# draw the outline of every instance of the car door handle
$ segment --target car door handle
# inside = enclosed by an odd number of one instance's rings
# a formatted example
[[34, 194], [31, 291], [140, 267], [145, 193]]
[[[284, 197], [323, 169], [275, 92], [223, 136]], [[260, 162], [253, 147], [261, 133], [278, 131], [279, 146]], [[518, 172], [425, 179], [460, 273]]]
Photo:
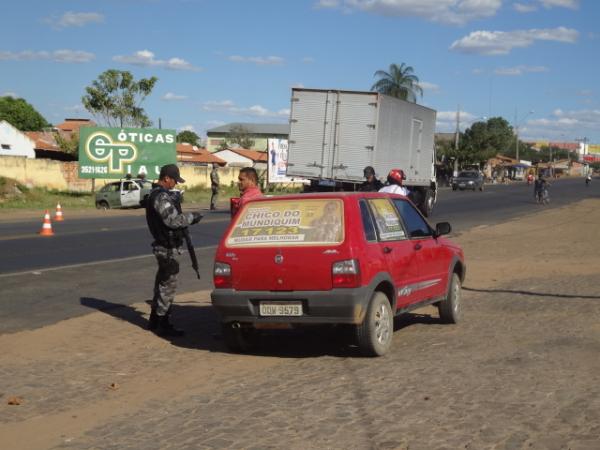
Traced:
[[393, 248], [389, 247], [387, 247], [387, 246], [383, 248], [383, 252], [386, 254], [388, 254], [392, 252]]
[[422, 247], [423, 246], [419, 243], [416, 243], [414, 247], [415, 250], [420, 250]]

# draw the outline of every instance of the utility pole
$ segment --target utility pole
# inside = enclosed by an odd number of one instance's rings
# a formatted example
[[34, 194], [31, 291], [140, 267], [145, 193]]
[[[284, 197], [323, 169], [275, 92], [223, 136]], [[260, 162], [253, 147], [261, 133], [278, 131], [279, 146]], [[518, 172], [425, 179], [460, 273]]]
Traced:
[[456, 119], [455, 142], [455, 150], [456, 156], [454, 162], [453, 175], [454, 177], [458, 176], [458, 152], [459, 146], [460, 124], [460, 105], [458, 105], [456, 115]]

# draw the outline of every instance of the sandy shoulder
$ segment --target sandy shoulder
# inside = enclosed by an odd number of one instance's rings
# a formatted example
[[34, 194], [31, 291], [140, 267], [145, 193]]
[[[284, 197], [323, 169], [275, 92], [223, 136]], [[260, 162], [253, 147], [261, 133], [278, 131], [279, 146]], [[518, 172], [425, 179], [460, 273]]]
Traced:
[[[127, 321], [103, 312], [96, 312], [85, 316], [68, 320], [39, 329], [0, 336], [0, 361], [7, 384], [0, 394], [0, 435], [7, 448], [22, 449], [49, 448], [74, 439], [115, 416], [142, 410], [151, 401], [159, 411], [161, 403], [203, 392], [207, 393], [229, 383], [235, 383], [235, 374], [263, 371], [283, 363], [285, 359], [262, 356], [239, 356], [222, 352], [222, 342], [215, 341], [203, 346], [176, 346]], [[600, 263], [600, 200], [587, 200], [560, 209], [544, 210], [524, 218], [493, 226], [478, 227], [453, 239], [463, 246], [468, 266], [465, 287], [484, 288], [514, 280], [557, 275], [599, 274]], [[177, 303], [209, 308], [209, 291], [201, 291], [178, 296]], [[144, 321], [148, 313], [148, 304], [140, 303], [131, 307], [131, 314]], [[24, 402], [18, 406], [7, 406], [7, 399], [12, 396], [21, 396]], [[203, 339], [210, 341], [209, 334], [204, 333]]]

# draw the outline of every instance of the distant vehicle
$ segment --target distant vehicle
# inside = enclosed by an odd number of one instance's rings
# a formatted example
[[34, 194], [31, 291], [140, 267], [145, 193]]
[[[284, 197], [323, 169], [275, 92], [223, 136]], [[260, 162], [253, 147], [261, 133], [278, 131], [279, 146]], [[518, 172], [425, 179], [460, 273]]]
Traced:
[[152, 183], [144, 179], [124, 179], [124, 180], [109, 183], [102, 187], [95, 195], [95, 204], [97, 209], [124, 208], [138, 208], [142, 206], [141, 203], [152, 190]]
[[287, 176], [307, 178], [311, 181], [310, 191], [356, 191], [364, 179], [364, 168], [372, 166], [378, 176], [385, 177], [391, 169], [402, 169], [406, 176], [404, 184], [411, 193], [411, 199], [426, 217], [431, 214], [437, 199], [437, 184], [435, 172], [435, 150], [434, 139], [436, 119], [436, 110], [375, 92], [293, 88], [292, 93], [287, 171]]
[[484, 186], [484, 181], [483, 177], [481, 173], [477, 171], [460, 171], [457, 177], [453, 178], [452, 183], [452, 189], [455, 190], [459, 189], [460, 190], [470, 189], [474, 191], [478, 189], [483, 192]]
[[394, 316], [430, 304], [437, 306], [442, 323], [457, 323], [461, 317], [461, 286], [466, 270], [463, 252], [460, 247], [443, 236], [451, 231], [450, 223], [440, 222], [433, 228], [408, 199], [400, 195], [376, 192], [328, 192], [267, 197], [249, 201], [236, 214], [216, 251], [213, 276], [214, 289], [211, 294], [212, 304], [220, 314], [224, 341], [231, 351], [244, 352], [258, 344], [258, 333], [268, 328], [295, 327], [314, 325], [343, 325], [353, 328], [358, 346], [364, 354], [373, 356], [384, 355], [390, 348], [394, 331]]

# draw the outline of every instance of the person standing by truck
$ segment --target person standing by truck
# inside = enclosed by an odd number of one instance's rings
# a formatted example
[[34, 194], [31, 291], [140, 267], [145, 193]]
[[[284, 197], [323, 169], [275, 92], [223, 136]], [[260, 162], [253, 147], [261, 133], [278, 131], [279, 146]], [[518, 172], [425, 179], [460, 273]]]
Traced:
[[220, 180], [219, 175], [217, 169], [217, 164], [213, 162], [212, 169], [210, 174], [211, 186], [211, 193], [210, 210], [217, 210], [216, 206], [220, 184]]
[[406, 178], [406, 177], [402, 169], [392, 169], [389, 173], [387, 178], [388, 184], [379, 190], [379, 192], [384, 192], [398, 194], [408, 196], [409, 192], [407, 188], [403, 186], [403, 182]]
[[184, 229], [191, 225], [198, 223], [203, 216], [198, 212], [183, 214], [170, 191], [179, 183], [186, 182], [181, 177], [178, 167], [174, 164], [168, 164], [161, 168], [157, 185], [150, 193], [146, 206], [146, 218], [149, 229], [154, 239], [152, 246], [158, 267], [155, 278], [151, 311], [148, 328], [160, 336], [183, 336], [183, 331], [176, 329], [170, 322], [169, 318], [176, 291], [179, 266], [176, 256], [180, 254], [184, 238]]
[[383, 186], [383, 184], [380, 180], [376, 178], [375, 169], [371, 166], [366, 166], [363, 172], [366, 181], [361, 184], [359, 191], [368, 192], [376, 192], [380, 190]]

